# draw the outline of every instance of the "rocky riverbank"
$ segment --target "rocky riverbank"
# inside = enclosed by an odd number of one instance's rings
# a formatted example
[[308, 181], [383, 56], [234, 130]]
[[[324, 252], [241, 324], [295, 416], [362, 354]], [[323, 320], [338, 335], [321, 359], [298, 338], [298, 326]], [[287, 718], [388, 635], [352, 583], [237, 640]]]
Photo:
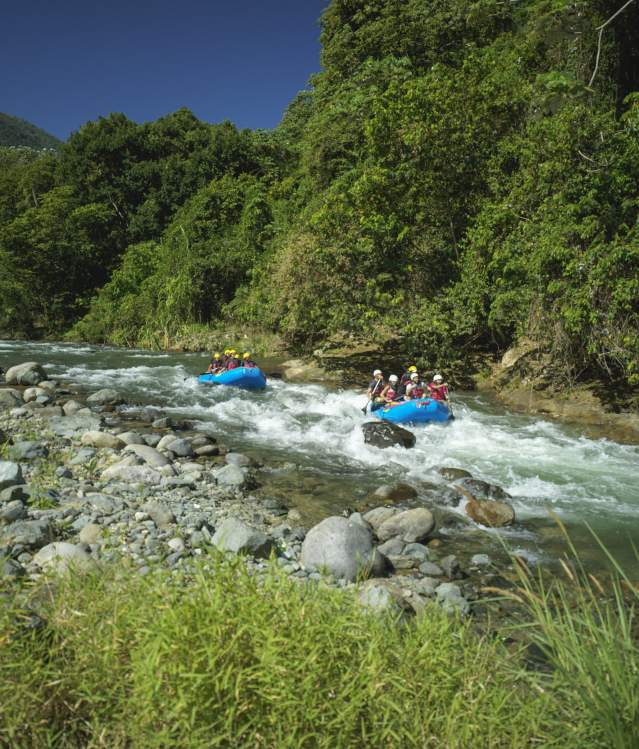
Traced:
[[[158, 565], [182, 571], [214, 549], [229, 554], [241, 554], [254, 573], [265, 573], [271, 556], [283, 571], [301, 583], [353, 588], [365, 605], [418, 614], [433, 600], [451, 612], [467, 615], [478, 606], [483, 588], [506, 583], [513, 570], [498, 566], [486, 553], [459, 553], [460, 545], [438, 531], [446, 521], [440, 510], [419, 505], [415, 488], [405, 484], [379, 487], [356, 511], [329, 517], [311, 528], [303, 527], [300, 512], [260, 490], [255, 459], [227, 449], [222, 435], [196, 429], [194, 424], [166, 416], [157, 409], [126, 404], [115, 390], [101, 390], [84, 397], [64, 384], [50, 381], [43, 367], [33, 362], [8, 369], [5, 386], [0, 389], [0, 445], [0, 554], [3, 581], [38, 579], [50, 569], [97, 567], [126, 557], [141, 576]], [[514, 522], [504, 490], [476, 480], [463, 470], [443, 467], [439, 471], [450, 483], [441, 499], [443, 504], [465, 504], [468, 524], [499, 525]]]

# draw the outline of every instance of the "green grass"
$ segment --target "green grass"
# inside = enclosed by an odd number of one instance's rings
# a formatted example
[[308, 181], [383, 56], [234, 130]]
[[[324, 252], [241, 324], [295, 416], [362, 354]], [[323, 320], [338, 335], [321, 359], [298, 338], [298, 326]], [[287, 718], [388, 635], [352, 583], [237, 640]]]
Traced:
[[347, 591], [302, 588], [273, 571], [262, 581], [249, 575], [242, 564], [208, 560], [213, 570], [201, 569], [187, 585], [169, 572], [156, 571], [143, 579], [119, 566], [88, 576], [68, 575], [40, 593], [46, 626], [37, 632], [20, 629], [20, 617], [6, 603], [0, 613], [0, 743], [18, 749], [34, 747], [183, 748], [325, 747], [331, 749], [371, 747], [488, 748], [605, 746], [591, 743], [569, 699], [561, 692], [539, 688], [538, 677], [521, 669], [517, 657], [434, 607], [414, 622], [403, 623], [362, 610]]

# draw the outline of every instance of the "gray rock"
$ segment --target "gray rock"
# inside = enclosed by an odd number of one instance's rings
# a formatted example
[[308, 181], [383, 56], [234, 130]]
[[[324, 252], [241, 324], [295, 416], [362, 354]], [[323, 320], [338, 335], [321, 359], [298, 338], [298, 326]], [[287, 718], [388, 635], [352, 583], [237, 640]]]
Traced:
[[434, 518], [431, 512], [425, 508], [416, 508], [397, 513], [383, 522], [376, 529], [377, 535], [380, 541], [385, 541], [395, 536], [399, 536], [407, 543], [420, 542], [428, 538], [435, 526]]
[[83, 434], [81, 438], [81, 442], [83, 445], [98, 448], [108, 448], [117, 450], [124, 447], [123, 441], [116, 436], [107, 432], [97, 431], [88, 431]]
[[229, 464], [213, 472], [218, 485], [232, 489], [237, 489], [248, 488], [250, 483], [249, 474], [246, 469], [236, 465]]
[[37, 549], [53, 540], [53, 527], [49, 518], [40, 518], [36, 520], [25, 520], [17, 521], [5, 527], [0, 536], [0, 545], [21, 545], [28, 549], [32, 548]]
[[71, 416], [75, 414], [83, 408], [83, 404], [75, 400], [71, 399], [65, 403], [62, 407], [63, 411], [66, 416]]
[[9, 461], [0, 461], [0, 490], [3, 490], [8, 487], [24, 484], [24, 481], [21, 468], [19, 464]]
[[102, 479], [106, 481], [115, 480], [130, 484], [134, 484], [139, 483], [147, 485], [159, 485], [163, 479], [160, 473], [149, 466], [127, 465], [120, 463], [116, 463], [102, 472]]
[[78, 413], [74, 415], [59, 417], [54, 417], [49, 420], [50, 429], [57, 435], [64, 437], [74, 437], [78, 432], [93, 431], [98, 429], [100, 425], [100, 419], [94, 415]]
[[395, 508], [383, 507], [379, 507], [366, 512], [363, 516], [366, 521], [376, 530], [384, 522], [399, 512], [399, 510]]
[[466, 478], [472, 478], [472, 474], [466, 470], [454, 467], [441, 466], [437, 469], [438, 473], [444, 478], [449, 481], [454, 481]]
[[154, 522], [158, 528], [163, 529], [170, 527], [175, 521], [175, 517], [169, 506], [157, 501], [148, 501], [142, 506], [141, 510], [147, 513]]
[[488, 555], [484, 554], [474, 554], [471, 559], [471, 565], [478, 567], [492, 565], [492, 560]]
[[464, 576], [461, 570], [459, 562], [455, 555], [449, 555], [439, 559], [439, 564], [448, 578], [453, 579], [459, 578]]
[[228, 452], [225, 457], [225, 462], [230, 465], [245, 467], [250, 467], [251, 461], [249, 457], [240, 453], [232, 452]]
[[69, 468], [65, 466], [60, 466], [56, 468], [55, 475], [57, 478], [68, 479], [72, 478], [73, 474]]
[[515, 514], [512, 506], [504, 502], [492, 500], [472, 500], [467, 502], [464, 509], [467, 515], [477, 523], [489, 527], [500, 527], [511, 525], [515, 520]]
[[401, 555], [405, 546], [404, 542], [400, 537], [395, 537], [377, 546], [378, 551], [387, 557]]
[[24, 502], [28, 500], [30, 494], [26, 490], [26, 485], [22, 484], [18, 485], [13, 485], [0, 491], [0, 505], [17, 500]]
[[27, 362], [12, 367], [8, 369], [5, 375], [5, 382], [10, 385], [12, 384], [23, 385], [37, 385], [41, 382], [47, 379], [46, 373], [42, 366], [35, 362]]
[[50, 397], [46, 390], [38, 387], [32, 387], [25, 389], [21, 397], [25, 403], [30, 403], [28, 402], [34, 401], [40, 397], [45, 396], [48, 402]]
[[384, 573], [388, 565], [386, 558], [374, 547], [372, 531], [362, 524], [343, 517], [333, 516], [322, 521], [308, 532], [302, 546], [301, 561], [305, 568], [312, 571], [325, 571], [338, 578], [353, 581], [359, 577], [371, 574], [378, 576]]
[[96, 453], [96, 449], [91, 447], [85, 447], [78, 450], [74, 457], [69, 460], [69, 464], [74, 466], [79, 465], [84, 465], [95, 457]]
[[20, 392], [14, 389], [0, 388], [0, 409], [13, 409], [21, 406], [23, 402], [22, 397]]
[[80, 532], [78, 538], [81, 543], [92, 545], [97, 544], [100, 540], [103, 534], [103, 528], [99, 525], [95, 523], [87, 523]]
[[47, 447], [44, 443], [35, 441], [19, 441], [10, 447], [8, 453], [13, 460], [20, 461], [27, 461], [45, 457], [50, 453]]
[[217, 445], [210, 444], [206, 444], [199, 447], [195, 448], [194, 452], [197, 457], [211, 457], [219, 455], [220, 450]]
[[65, 542], [54, 542], [40, 549], [33, 559], [33, 563], [44, 569], [61, 573], [65, 572], [70, 569], [79, 570], [85, 570], [94, 566], [94, 562], [88, 553], [82, 548], [73, 544]]
[[126, 444], [124, 445], [146, 445], [145, 441], [142, 435], [136, 432], [132, 431], [126, 431], [117, 434], [120, 440]]
[[438, 577], [444, 574], [443, 570], [436, 564], [429, 561], [425, 561], [419, 566], [419, 570], [423, 575], [430, 576]]
[[406, 603], [399, 589], [392, 584], [385, 584], [385, 581], [374, 580], [370, 580], [365, 582], [359, 590], [357, 598], [360, 605], [368, 609], [378, 612], [390, 612], [397, 615], [403, 615], [408, 609]]
[[27, 515], [27, 509], [22, 501], [18, 500], [14, 500], [0, 506], [0, 523], [8, 524], [26, 517]]
[[442, 583], [437, 587], [436, 592], [437, 599], [444, 611], [451, 614], [458, 614], [465, 617], [470, 611], [470, 605], [466, 599], [462, 596], [460, 588], [456, 585], [452, 583]]
[[87, 494], [86, 501], [94, 510], [103, 515], [110, 515], [123, 509], [124, 505], [123, 501], [115, 497], [99, 493], [93, 493], [91, 494]]
[[184, 541], [180, 537], [176, 537], [171, 539], [167, 543], [168, 547], [174, 552], [180, 553], [184, 551], [185, 549]]
[[510, 495], [500, 487], [478, 479], [469, 478], [465, 478], [458, 481], [456, 485], [463, 487], [466, 491], [471, 493], [476, 499], [483, 499], [500, 500], [509, 499]]
[[12, 559], [6, 559], [1, 561], [0, 562], [0, 579], [4, 578], [7, 579], [16, 579], [25, 575], [26, 572], [23, 566], [18, 562]]
[[147, 445], [135, 444], [128, 444], [123, 451], [126, 453], [133, 453], [141, 458], [149, 465], [155, 468], [172, 464], [170, 460], [156, 449]]
[[151, 447], [157, 447], [161, 440], [161, 436], [156, 433], [148, 433], [143, 435], [145, 443]]
[[395, 445], [410, 448], [414, 447], [416, 440], [415, 435], [411, 432], [391, 422], [379, 421], [373, 422], [366, 422], [362, 427], [365, 443], [384, 449]]
[[212, 542], [218, 549], [235, 553], [246, 553], [258, 558], [268, 558], [274, 543], [262, 532], [234, 517], [229, 517], [222, 522], [214, 534]]
[[189, 441], [184, 439], [178, 438], [171, 442], [168, 448], [170, 452], [179, 457], [190, 457], [194, 454], [193, 450]]
[[413, 588], [418, 594], [429, 597], [434, 597], [436, 594], [436, 589], [441, 583], [440, 581], [429, 577], [425, 577], [412, 581]]
[[411, 556], [421, 561], [427, 561], [429, 558], [429, 551], [427, 547], [422, 544], [418, 543], [408, 543], [405, 547], [402, 553], [407, 556]]
[[123, 400], [117, 391], [109, 388], [104, 388], [90, 395], [87, 399], [87, 403], [95, 406], [112, 405], [121, 404]]

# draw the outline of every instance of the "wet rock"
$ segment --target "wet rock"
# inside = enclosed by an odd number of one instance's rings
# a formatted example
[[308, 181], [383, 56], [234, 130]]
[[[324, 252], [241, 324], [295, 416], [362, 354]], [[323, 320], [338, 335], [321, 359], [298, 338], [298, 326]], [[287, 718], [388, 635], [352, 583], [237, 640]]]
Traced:
[[78, 413], [70, 416], [54, 417], [49, 420], [50, 429], [58, 436], [67, 437], [73, 437], [79, 432], [93, 431], [98, 430], [100, 423], [100, 419], [94, 415]]
[[416, 508], [397, 513], [383, 522], [376, 530], [378, 537], [382, 542], [396, 536], [400, 537], [407, 543], [419, 542], [427, 539], [429, 535], [435, 527], [435, 521], [431, 512], [425, 508]]
[[171, 525], [175, 523], [175, 517], [171, 509], [166, 505], [157, 501], [149, 501], [144, 504], [141, 509], [144, 512], [150, 517], [158, 528], [163, 529], [170, 527]]
[[471, 565], [478, 567], [488, 566], [492, 564], [492, 560], [488, 555], [484, 554], [474, 554], [471, 559]]
[[0, 523], [8, 524], [27, 517], [27, 509], [21, 500], [13, 500], [0, 506]]
[[459, 587], [452, 583], [442, 583], [437, 587], [436, 592], [437, 600], [444, 611], [451, 614], [457, 614], [463, 617], [467, 615], [470, 611], [470, 604], [463, 596]]
[[453, 488], [462, 488], [471, 494], [477, 499], [493, 499], [500, 500], [509, 499], [510, 495], [500, 487], [478, 479], [466, 479], [459, 480]]
[[414, 447], [416, 440], [415, 435], [411, 432], [393, 423], [380, 421], [368, 422], [362, 425], [365, 443], [384, 449], [385, 448], [397, 445], [406, 448], [410, 448]]
[[418, 494], [417, 490], [412, 486], [402, 482], [390, 485], [382, 485], [373, 493], [373, 497], [382, 502], [401, 502], [417, 498]]
[[43, 569], [63, 573], [70, 569], [81, 570], [86, 570], [94, 566], [94, 562], [89, 554], [82, 548], [73, 544], [65, 542], [54, 542], [40, 549], [33, 559], [34, 564]]
[[268, 557], [273, 547], [273, 542], [262, 532], [234, 517], [229, 517], [222, 522], [216, 531], [212, 539], [212, 544], [222, 551], [229, 551], [235, 553], [246, 553], [259, 558], [264, 558]]
[[87, 399], [87, 403], [93, 406], [118, 405], [124, 401], [116, 390], [108, 388], [99, 390], [92, 394]]
[[172, 464], [170, 460], [156, 449], [147, 445], [133, 444], [129, 444], [124, 448], [124, 453], [132, 453], [140, 457], [144, 462], [153, 467], [159, 467]]
[[0, 461], [0, 490], [3, 490], [9, 487], [24, 484], [24, 481], [21, 468], [19, 464], [9, 461]]
[[491, 500], [469, 500], [465, 507], [466, 514], [477, 523], [489, 527], [502, 527], [510, 525], [515, 522], [515, 516], [514, 509], [507, 503]]
[[28, 461], [46, 457], [49, 453], [48, 447], [43, 442], [33, 441], [20, 441], [9, 447], [8, 456], [17, 461]]
[[388, 564], [386, 558], [375, 548], [372, 531], [363, 524], [343, 517], [333, 516], [322, 521], [308, 532], [302, 546], [301, 561], [305, 568], [312, 571], [325, 571], [338, 578], [353, 581], [359, 577], [371, 574], [377, 576], [383, 574]]
[[249, 457], [240, 453], [230, 452], [225, 457], [225, 461], [227, 464], [232, 465], [243, 467], [247, 467], [251, 465], [251, 461]]
[[36, 362], [27, 362], [12, 367], [8, 369], [5, 375], [5, 382], [10, 385], [14, 384], [21, 385], [37, 385], [48, 378], [43, 367]]
[[20, 392], [12, 389], [0, 388], [0, 409], [12, 409], [21, 406], [23, 402], [22, 397]]
[[449, 481], [455, 481], [466, 478], [472, 478], [472, 474], [466, 470], [454, 467], [448, 467], [444, 466], [437, 469], [438, 473], [444, 478]]
[[90, 446], [97, 448], [108, 448], [118, 450], [125, 446], [122, 440], [108, 432], [94, 431], [84, 432], [81, 438], [81, 442], [83, 445]]

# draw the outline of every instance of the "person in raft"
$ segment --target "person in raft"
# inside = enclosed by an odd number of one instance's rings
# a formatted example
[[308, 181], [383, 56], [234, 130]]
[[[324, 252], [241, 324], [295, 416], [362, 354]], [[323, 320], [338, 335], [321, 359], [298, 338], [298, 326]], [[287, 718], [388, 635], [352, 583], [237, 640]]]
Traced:
[[420, 381], [419, 375], [417, 372], [413, 372], [410, 378], [410, 382], [407, 384], [405, 396], [406, 400], [412, 400], [424, 398], [425, 389], [423, 385]]
[[381, 395], [385, 385], [382, 370], [376, 369], [373, 373], [373, 379], [369, 384], [367, 394], [369, 401], [381, 402]]
[[241, 362], [237, 353], [235, 349], [231, 349], [229, 355], [226, 365], [226, 370], [229, 371], [237, 368], [241, 366]]
[[404, 372], [402, 375], [399, 383], [400, 393], [401, 394], [405, 393], [406, 386], [410, 383], [410, 379], [413, 373], [417, 373], [417, 367], [414, 365], [410, 365]]
[[398, 391], [399, 387], [398, 385], [399, 379], [397, 375], [391, 374], [387, 385], [383, 389], [381, 393], [381, 398], [388, 404], [392, 404], [402, 400], [402, 396], [399, 396]]
[[431, 398], [438, 401], [449, 402], [449, 390], [447, 384], [444, 382], [441, 374], [435, 374], [432, 382], [428, 384], [428, 391]]
[[251, 359], [251, 352], [244, 352], [242, 359], [241, 366], [248, 368], [257, 368], [257, 364]]
[[221, 355], [219, 352], [215, 352], [212, 356], [210, 363], [207, 370], [207, 373], [216, 374], [223, 368], [223, 364]]

